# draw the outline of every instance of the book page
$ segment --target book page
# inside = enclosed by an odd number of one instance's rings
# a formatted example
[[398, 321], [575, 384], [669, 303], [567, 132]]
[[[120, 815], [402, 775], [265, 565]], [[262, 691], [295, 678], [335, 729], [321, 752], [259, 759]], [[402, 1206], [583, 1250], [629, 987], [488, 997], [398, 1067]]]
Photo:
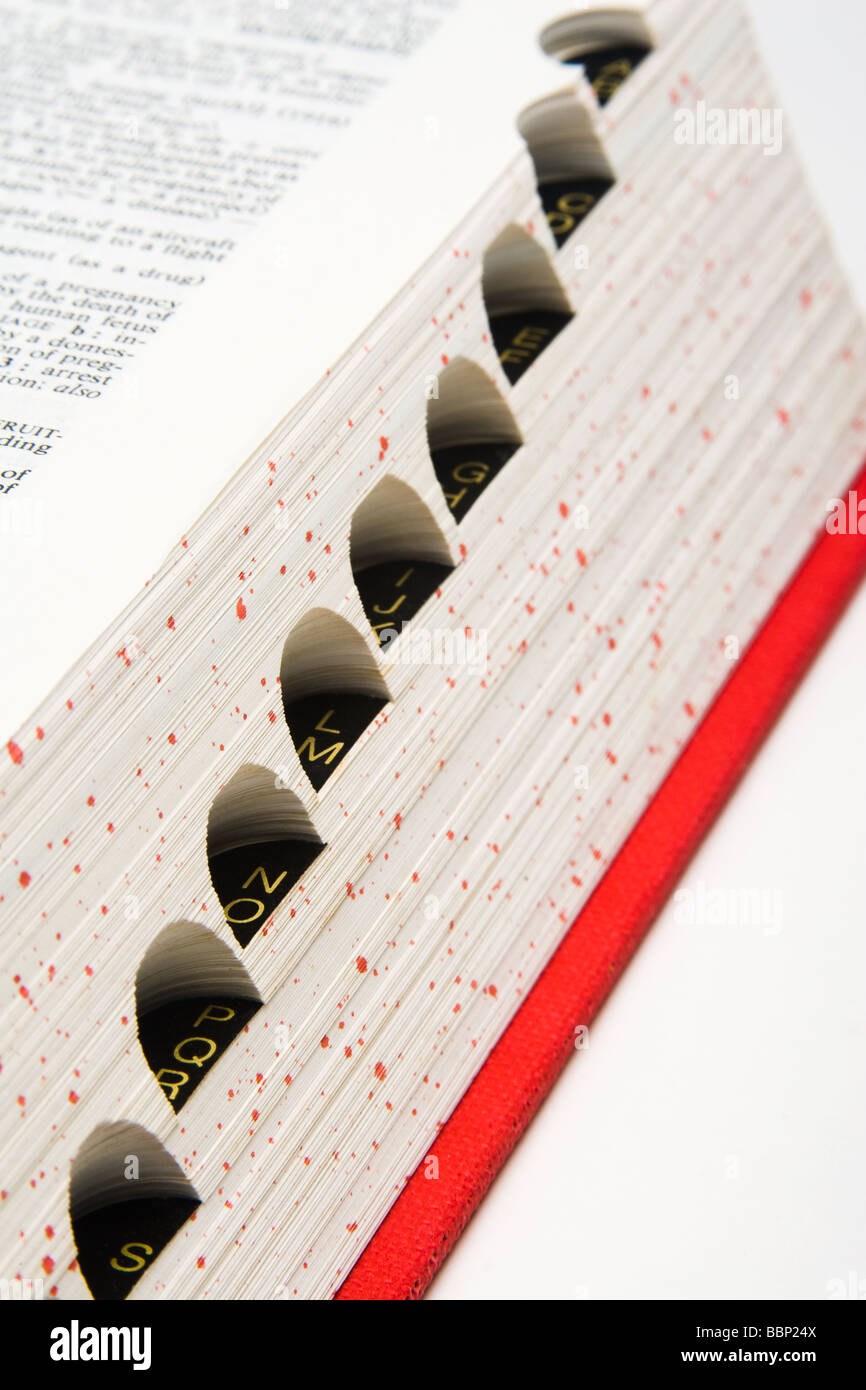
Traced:
[[563, 71], [538, 49], [536, 7], [509, 0], [510, 25], [492, 0], [364, 0], [307, 7], [296, 0], [215, 0], [206, 7], [155, 0], [21, 0], [2, 5], [4, 158], [0, 178], [0, 512], [4, 654], [0, 714], [8, 736], [129, 601], [240, 464], [428, 255], [519, 145], [515, 122], [521, 99]]

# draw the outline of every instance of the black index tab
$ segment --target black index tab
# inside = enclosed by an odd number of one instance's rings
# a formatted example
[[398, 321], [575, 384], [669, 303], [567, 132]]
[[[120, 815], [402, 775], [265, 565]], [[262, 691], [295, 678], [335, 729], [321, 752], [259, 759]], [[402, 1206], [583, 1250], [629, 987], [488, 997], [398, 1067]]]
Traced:
[[615, 44], [610, 46], [578, 54], [562, 61], [583, 66], [586, 77], [593, 89], [600, 105], [605, 106], [651, 50], [648, 46], [633, 44]]

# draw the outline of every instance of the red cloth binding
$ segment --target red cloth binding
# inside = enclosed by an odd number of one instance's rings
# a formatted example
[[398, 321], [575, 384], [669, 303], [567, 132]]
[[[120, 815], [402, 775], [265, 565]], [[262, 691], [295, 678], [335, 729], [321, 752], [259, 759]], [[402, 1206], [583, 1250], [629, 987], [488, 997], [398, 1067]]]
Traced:
[[[439, 1180], [426, 1180], [421, 1163], [336, 1294], [337, 1299], [375, 1300], [420, 1298], [569, 1057], [574, 1054], [574, 1027], [591, 1022], [787, 701], [866, 571], [866, 536], [828, 534], [821, 535], [696, 730], [682, 754], [429, 1151], [439, 1158]], [[866, 465], [850, 486], [866, 499]]]

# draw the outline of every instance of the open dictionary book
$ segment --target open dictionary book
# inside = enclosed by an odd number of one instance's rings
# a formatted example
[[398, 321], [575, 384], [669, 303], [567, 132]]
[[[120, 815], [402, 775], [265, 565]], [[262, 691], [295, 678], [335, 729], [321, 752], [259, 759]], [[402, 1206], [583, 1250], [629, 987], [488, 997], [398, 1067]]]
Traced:
[[[763, 632], [800, 631], [780, 602], [826, 533], [827, 499], [856, 499], [866, 417], [863, 329], [738, 2], [677, 0], [591, 10], [517, 0], [324, 0], [320, 4], [88, 0], [78, 5], [5, 5], [7, 155], [0, 178], [0, 411], [5, 750], [0, 782], [3, 1007], [0, 1274], [58, 1298], [207, 1299], [407, 1296], [421, 1290], [485, 1184], [437, 1147], [569, 942], [599, 1000], [639, 937], [634, 896], [691, 842], [692, 826], [656, 838], [607, 916], [586, 908], [619, 861]], [[489, 1178], [555, 1071], [532, 1077], [531, 1046], [511, 1066], [509, 1102], [488, 1100], [469, 1144]], [[863, 565], [854, 525], [832, 553], [839, 581], [796, 607], [825, 628]], [[566, 1039], [577, 1023], [564, 1003], [545, 1014]]]

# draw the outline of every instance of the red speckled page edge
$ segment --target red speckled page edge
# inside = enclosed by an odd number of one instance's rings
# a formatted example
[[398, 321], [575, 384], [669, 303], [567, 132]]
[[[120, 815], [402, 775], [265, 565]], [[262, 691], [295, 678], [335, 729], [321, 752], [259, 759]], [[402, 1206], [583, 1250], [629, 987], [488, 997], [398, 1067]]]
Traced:
[[[770, 730], [866, 572], [866, 535], [822, 533], [768, 617], [619, 853], [430, 1149], [439, 1159], [439, 1180], [425, 1181], [423, 1164], [415, 1171], [335, 1296], [355, 1300], [420, 1299], [573, 1051], [575, 1026], [591, 1022]], [[866, 499], [866, 463], [850, 487]]]

